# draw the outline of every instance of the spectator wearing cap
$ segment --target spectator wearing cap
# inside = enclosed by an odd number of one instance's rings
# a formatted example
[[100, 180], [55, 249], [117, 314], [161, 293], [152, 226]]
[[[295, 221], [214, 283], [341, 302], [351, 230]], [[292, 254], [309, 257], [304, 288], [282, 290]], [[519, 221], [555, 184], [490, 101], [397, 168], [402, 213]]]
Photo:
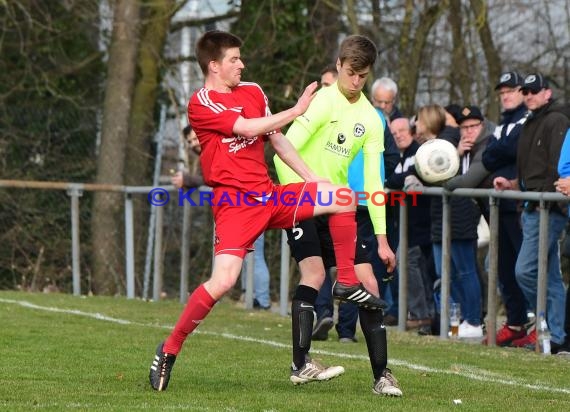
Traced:
[[457, 104], [450, 104], [446, 106], [445, 105], [446, 117], [446, 125], [453, 127], [458, 127], [458, 120], [460, 117], [461, 106]]
[[488, 138], [495, 128], [495, 124], [485, 119], [480, 109], [476, 106], [465, 106], [459, 110], [458, 120], [458, 124], [460, 132], [460, 139], [457, 147], [457, 151], [461, 160], [460, 175], [454, 177], [444, 184], [444, 187], [450, 190], [461, 187], [477, 187], [485, 177], [487, 175], [479, 173], [480, 167], [474, 165], [480, 165], [483, 151], [487, 143]]
[[[564, 107], [559, 105], [552, 96], [552, 90], [543, 75], [539, 73], [533, 73], [526, 77], [521, 88], [526, 106], [531, 112], [521, 131], [517, 153], [517, 178], [512, 180], [502, 177], [495, 177], [493, 186], [498, 190], [516, 190], [540, 192], [553, 192], [555, 188], [554, 183], [558, 178], [557, 168], [561, 149], [570, 121]], [[547, 300], [546, 315], [551, 334], [551, 349], [553, 354], [568, 349], [564, 327], [565, 305], [565, 290], [560, 268], [558, 240], [566, 223], [567, 218], [557, 204], [551, 204], [548, 225]], [[539, 226], [539, 206], [537, 202], [525, 201], [521, 219], [523, 234], [523, 240], [515, 267], [516, 279], [531, 309], [536, 310], [537, 294]], [[514, 346], [533, 346], [536, 342], [536, 329], [532, 329], [528, 335], [512, 342]]]
[[[477, 187], [486, 175], [477, 172], [480, 168], [481, 157], [489, 136], [493, 132], [495, 125], [485, 119], [479, 107], [471, 105], [461, 106], [457, 112], [457, 121], [460, 133], [460, 139], [457, 147], [457, 151], [460, 158], [460, 167], [459, 174], [445, 183], [444, 187], [450, 190], [461, 187]], [[463, 259], [467, 261], [461, 263], [470, 270], [464, 280], [463, 287], [479, 291], [479, 300], [472, 296], [471, 301], [461, 302], [463, 312], [470, 316], [465, 316], [465, 320], [460, 326], [460, 337], [463, 333], [469, 337], [483, 337], [482, 329], [480, 325], [481, 309], [481, 291], [479, 275], [477, 271], [477, 244], [475, 240], [467, 241], [456, 242], [456, 249], [457, 261]], [[476, 209], [471, 215], [481, 216], [480, 210]], [[472, 253], [468, 252], [468, 247], [472, 247]], [[452, 264], [458, 264], [453, 262], [452, 256]]]
[[[500, 123], [495, 129], [493, 135], [489, 137], [488, 144], [483, 153], [481, 169], [486, 177], [481, 186], [486, 187], [492, 187], [492, 180], [496, 177], [500, 176], [510, 179], [516, 178], [516, 158], [519, 136], [529, 113], [525, 104], [521, 89], [524, 79], [517, 71], [509, 71], [501, 74], [495, 89], [498, 94], [502, 110]], [[500, 258], [498, 264], [498, 275], [500, 292], [506, 309], [506, 321], [497, 332], [496, 343], [500, 346], [508, 346], [515, 340], [523, 338], [526, 334], [524, 327], [528, 320], [525, 299], [516, 279], [515, 272], [515, 267], [522, 240], [522, 233], [520, 225], [520, 213], [515, 200], [502, 199], [499, 203], [499, 216], [498, 251]], [[487, 344], [486, 337], [482, 343]], [[488, 210], [485, 214], [488, 219]]]

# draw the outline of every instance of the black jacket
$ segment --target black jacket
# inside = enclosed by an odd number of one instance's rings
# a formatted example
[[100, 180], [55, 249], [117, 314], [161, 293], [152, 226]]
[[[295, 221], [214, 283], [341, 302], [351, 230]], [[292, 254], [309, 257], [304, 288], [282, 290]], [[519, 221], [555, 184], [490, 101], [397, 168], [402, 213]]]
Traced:
[[[430, 196], [424, 195], [418, 195], [416, 198], [417, 202], [414, 206], [410, 200], [408, 204], [408, 247], [431, 245], [430, 226]], [[417, 151], [420, 146], [414, 139], [409, 147], [399, 154], [399, 161], [392, 175], [386, 180], [386, 187], [392, 189], [403, 189], [404, 183], [406, 176], [415, 174], [414, 158]], [[399, 219], [399, 210], [397, 207], [395, 215], [395, 219]]]
[[[474, 200], [464, 197], [450, 197], [451, 215], [451, 240], [477, 240], [477, 227], [481, 214], [480, 210]], [[432, 242], [442, 242], [442, 201], [440, 196], [434, 196], [431, 201], [431, 209], [430, 213], [431, 219], [431, 232]], [[459, 139], [459, 129], [446, 126], [438, 137], [447, 140], [457, 146]]]
[[568, 107], [558, 105], [553, 100], [531, 113], [523, 127], [519, 141], [517, 153], [517, 172], [520, 188], [526, 191], [549, 192], [555, 191], [554, 182], [559, 178], [557, 168], [561, 149], [566, 133], [570, 125], [570, 121], [567, 115]]

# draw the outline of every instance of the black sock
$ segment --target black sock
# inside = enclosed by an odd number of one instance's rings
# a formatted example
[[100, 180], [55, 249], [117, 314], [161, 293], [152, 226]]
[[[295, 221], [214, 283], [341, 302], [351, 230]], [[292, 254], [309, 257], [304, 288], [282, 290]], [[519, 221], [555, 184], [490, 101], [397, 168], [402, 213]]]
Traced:
[[292, 300], [292, 331], [293, 353], [293, 361], [295, 368], [299, 369], [305, 364], [305, 360], [310, 350], [314, 316], [314, 306], [318, 293], [316, 289], [303, 285], [299, 285]]
[[366, 340], [370, 361], [374, 377], [376, 381], [382, 374], [387, 365], [387, 344], [386, 329], [383, 323], [383, 315], [382, 311], [376, 311], [363, 308], [359, 308], [359, 314], [361, 327]]

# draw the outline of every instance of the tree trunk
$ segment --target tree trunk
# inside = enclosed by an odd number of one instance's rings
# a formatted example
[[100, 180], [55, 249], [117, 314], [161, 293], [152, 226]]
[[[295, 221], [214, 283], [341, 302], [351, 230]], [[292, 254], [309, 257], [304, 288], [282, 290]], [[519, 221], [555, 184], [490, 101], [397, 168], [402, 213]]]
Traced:
[[471, 5], [476, 17], [476, 24], [487, 63], [488, 67], [488, 78], [492, 80], [487, 83], [487, 95], [490, 96], [486, 116], [492, 119], [498, 119], [500, 110], [498, 101], [495, 97], [494, 87], [495, 83], [499, 78], [502, 70], [501, 58], [494, 43], [489, 25], [487, 10], [487, 2], [484, 0], [470, 0]]
[[413, 15], [417, 6], [413, 0], [406, 0], [405, 9], [405, 13], [400, 40], [399, 50], [400, 62], [399, 94], [400, 109], [405, 113], [413, 113], [415, 105], [415, 99], [421, 64], [424, 48], [430, 31], [441, 15], [447, 8], [449, 4], [449, 0], [439, 2], [423, 11], [418, 19], [419, 25], [413, 33], [412, 27]]
[[[130, 120], [130, 129], [125, 156], [125, 185], [149, 185], [152, 181], [153, 160], [152, 155], [152, 139], [156, 126], [154, 115], [156, 106], [158, 90], [160, 84], [163, 50], [173, 12], [176, 6], [174, 0], [166, 0], [159, 2], [145, 0], [145, 7], [142, 11], [145, 23], [141, 27], [141, 36], [137, 62], [137, 71], [139, 76], [135, 85]], [[137, 195], [134, 199], [134, 219], [137, 223], [134, 228], [135, 246], [135, 269], [138, 273], [143, 268], [146, 251], [146, 237], [148, 233], [148, 226], [149, 206], [145, 196]]]
[[[468, 67], [468, 60], [465, 48], [462, 23], [463, 19], [463, 14], [461, 8], [461, 0], [451, 0], [450, 4], [448, 21], [451, 27], [452, 39], [452, 57], [451, 68]], [[471, 101], [471, 94], [472, 80], [470, 79], [468, 70], [454, 70], [452, 69], [449, 74], [450, 91], [449, 91], [450, 103], [461, 104]]]
[[[109, 52], [108, 69], [105, 90], [101, 136], [101, 142], [97, 164], [96, 183], [123, 184], [125, 153], [129, 130], [129, 123], [135, 74], [138, 43], [139, 4], [138, 0], [117, 0], [115, 4], [112, 37]], [[124, 271], [123, 252], [123, 235], [121, 213], [123, 209], [123, 195], [118, 193], [95, 192], [92, 217], [93, 262], [92, 291], [99, 294], [113, 294], [120, 291]]]

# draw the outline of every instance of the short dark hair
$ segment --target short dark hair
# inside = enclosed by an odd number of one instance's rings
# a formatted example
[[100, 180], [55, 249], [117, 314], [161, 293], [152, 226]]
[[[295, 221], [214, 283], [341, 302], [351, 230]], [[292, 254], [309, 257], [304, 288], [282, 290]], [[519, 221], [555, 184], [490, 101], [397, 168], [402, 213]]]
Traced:
[[218, 61], [223, 59], [226, 50], [230, 48], [241, 47], [243, 43], [240, 38], [228, 32], [214, 30], [204, 33], [198, 41], [196, 47], [196, 57], [200, 67], [204, 75], [208, 75], [208, 66], [211, 61]]
[[338, 73], [338, 69], [337, 71], [336, 63], [330, 63], [323, 68], [320, 73], [321, 76], [327, 73], [334, 73], [336, 76]]
[[340, 45], [339, 58], [341, 65], [346, 61], [354, 70], [358, 71], [363, 70], [374, 65], [378, 53], [375, 44], [368, 38], [361, 35], [352, 35], [345, 38]]
[[191, 132], [192, 130], [192, 129], [191, 125], [186, 125], [188, 126], [184, 127], [182, 131], [183, 133], [184, 138], [187, 138]]

